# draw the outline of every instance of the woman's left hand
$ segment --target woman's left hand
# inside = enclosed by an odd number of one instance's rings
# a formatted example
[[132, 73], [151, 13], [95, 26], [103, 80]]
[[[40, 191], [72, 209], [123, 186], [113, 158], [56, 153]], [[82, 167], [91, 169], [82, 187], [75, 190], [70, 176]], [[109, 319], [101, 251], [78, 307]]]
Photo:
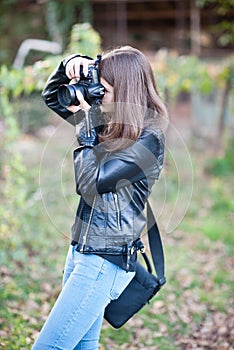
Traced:
[[91, 106], [85, 101], [84, 97], [80, 91], [76, 91], [76, 95], [78, 100], [80, 103], [77, 107], [77, 105], [72, 105], [67, 107], [67, 109], [73, 113], [75, 113], [79, 111], [80, 110], [84, 110], [82, 111], [88, 112]]

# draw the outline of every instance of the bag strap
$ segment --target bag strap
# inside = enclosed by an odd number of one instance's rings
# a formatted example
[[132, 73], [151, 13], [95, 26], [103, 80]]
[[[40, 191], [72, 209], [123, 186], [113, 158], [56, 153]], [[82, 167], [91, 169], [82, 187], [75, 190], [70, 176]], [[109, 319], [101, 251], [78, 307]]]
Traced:
[[[160, 287], [167, 282], [164, 273], [164, 255], [162, 243], [157, 223], [151, 207], [148, 201], [147, 202], [147, 218], [148, 234], [148, 238], [150, 250], [152, 257], [153, 262], [159, 283]], [[142, 253], [143, 256], [146, 262], [147, 266], [148, 267], [149, 260], [145, 253]], [[145, 257], [147, 258], [148, 262], [146, 261]], [[150, 272], [149, 268], [148, 269], [150, 273], [152, 270], [152, 268]]]

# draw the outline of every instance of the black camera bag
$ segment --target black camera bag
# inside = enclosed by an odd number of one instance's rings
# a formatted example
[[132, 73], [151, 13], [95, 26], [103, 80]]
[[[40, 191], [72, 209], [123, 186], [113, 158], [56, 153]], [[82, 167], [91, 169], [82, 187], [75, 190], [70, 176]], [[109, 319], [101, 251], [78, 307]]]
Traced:
[[147, 203], [148, 238], [152, 258], [157, 276], [152, 273], [150, 262], [145, 252], [140, 251], [148, 268], [146, 270], [137, 260], [136, 267], [136, 272], [133, 279], [119, 297], [119, 298], [110, 302], [106, 307], [104, 317], [114, 328], [119, 328], [124, 324], [147, 303], [148, 303], [166, 282], [164, 275], [164, 257], [162, 244], [158, 227], [149, 203]]

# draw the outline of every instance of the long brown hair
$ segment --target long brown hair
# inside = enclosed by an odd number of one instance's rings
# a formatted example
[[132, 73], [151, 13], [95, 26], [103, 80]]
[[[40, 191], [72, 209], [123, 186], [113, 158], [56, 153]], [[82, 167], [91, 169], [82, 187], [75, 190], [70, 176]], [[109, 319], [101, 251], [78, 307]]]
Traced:
[[103, 54], [102, 60], [99, 65], [100, 73], [101, 77], [107, 81], [113, 88], [114, 92], [114, 100], [111, 117], [99, 138], [101, 142], [106, 141], [108, 151], [115, 151], [127, 147], [128, 143], [127, 140], [135, 141], [140, 135], [144, 127], [146, 120], [158, 118], [167, 118], [167, 110], [159, 95], [155, 81], [153, 72], [150, 64], [142, 52], [130, 46], [124, 46], [110, 51]]

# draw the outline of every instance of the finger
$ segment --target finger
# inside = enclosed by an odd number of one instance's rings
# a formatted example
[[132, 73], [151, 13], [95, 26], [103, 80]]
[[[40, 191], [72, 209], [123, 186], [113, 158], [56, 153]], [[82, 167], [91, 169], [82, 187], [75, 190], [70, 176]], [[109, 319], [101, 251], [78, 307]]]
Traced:
[[79, 100], [80, 104], [81, 105], [79, 105], [82, 110], [86, 111], [90, 109], [90, 105], [85, 101], [84, 97], [80, 91], [76, 91], [76, 95], [78, 100]]
[[72, 69], [71, 65], [67, 64], [65, 71], [65, 73], [69, 79], [73, 79], [72, 78], [73, 73], [72, 75]]
[[67, 65], [66, 66], [65, 73], [68, 77], [70, 79], [76, 78], [80, 78], [80, 67], [81, 63], [80, 60], [76, 60], [72, 59], [74, 60], [69, 61]]
[[82, 63], [81, 61], [77, 61], [79, 62], [75, 62], [75, 64], [73, 66], [73, 78], [80, 79], [80, 71]]
[[79, 111], [80, 110], [82, 109], [80, 107], [75, 105], [72, 105], [65, 108], [68, 108], [66, 109], [73, 113], [75, 113]]
[[80, 102], [84, 100], [84, 96], [83, 95], [80, 91], [81, 90], [76, 90], [76, 95], [79, 102]]
[[65, 73], [70, 80], [71, 78], [70, 66], [69, 61], [65, 68]]
[[72, 67], [72, 78], [80, 79], [80, 68], [81, 64], [80, 62], [76, 62]]
[[85, 59], [82, 63], [83, 67], [83, 73], [86, 77], [88, 74], [88, 69], [90, 65], [94, 65], [95, 61], [93, 60], [89, 60]]
[[84, 62], [83, 65], [83, 72], [84, 76], [87, 76], [88, 74], [88, 66], [89, 66], [88, 62]]

